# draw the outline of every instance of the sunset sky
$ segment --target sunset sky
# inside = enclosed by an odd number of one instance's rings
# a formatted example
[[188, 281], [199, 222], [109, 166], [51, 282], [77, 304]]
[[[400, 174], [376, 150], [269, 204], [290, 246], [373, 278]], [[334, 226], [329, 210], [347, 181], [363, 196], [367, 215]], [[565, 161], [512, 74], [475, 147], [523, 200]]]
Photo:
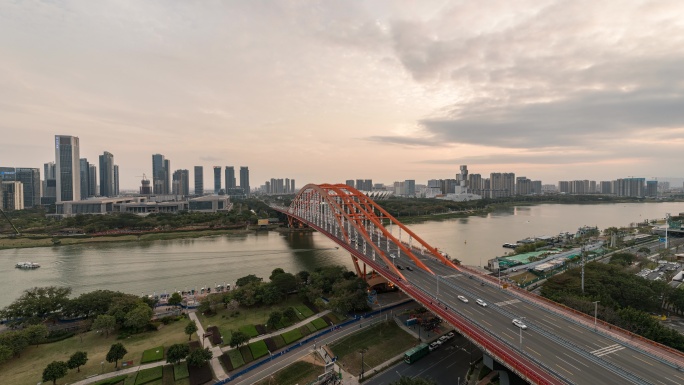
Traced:
[[682, 177], [684, 141], [684, 1], [669, 1], [423, 1], [163, 1], [139, 0], [0, 1], [0, 166], [37, 167], [54, 160], [54, 134], [79, 136], [82, 156], [95, 163], [104, 150], [113, 153], [121, 172], [121, 189], [137, 188], [141, 174], [151, 175], [151, 154], [161, 153], [171, 160], [171, 170], [205, 166], [205, 187], [211, 187], [211, 166], [249, 166], [253, 187], [272, 177], [297, 179], [298, 188], [308, 182], [337, 182], [361, 178], [387, 183], [408, 178], [424, 184], [428, 179], [453, 178], [460, 164], [467, 164], [471, 173], [510, 172], [547, 183], [576, 179], [609, 180], [625, 177]]

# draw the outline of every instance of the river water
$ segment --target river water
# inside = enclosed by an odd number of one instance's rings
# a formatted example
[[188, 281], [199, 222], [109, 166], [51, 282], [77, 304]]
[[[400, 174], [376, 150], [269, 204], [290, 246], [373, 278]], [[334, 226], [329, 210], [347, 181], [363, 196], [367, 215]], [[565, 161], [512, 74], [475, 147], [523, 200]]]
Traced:
[[[36, 286], [71, 286], [75, 295], [99, 289], [116, 290], [134, 294], [148, 294], [213, 286], [217, 284], [234, 283], [237, 278], [253, 273], [267, 279], [273, 269], [279, 267], [292, 273], [332, 264], [341, 264], [353, 269], [348, 253], [335, 248], [336, 244], [319, 233], [282, 234], [275, 232], [253, 233], [162, 241], [90, 244], [7, 250], [0, 250], [0, 308], [7, 306], [26, 289]], [[597, 226], [602, 229], [612, 226], [624, 226], [649, 219], [664, 218], [667, 212], [674, 215], [684, 212], [684, 203], [661, 203], [601, 204], [571, 205], [549, 204], [510, 207], [486, 214], [464, 218], [432, 221], [408, 225], [411, 230], [430, 244], [469, 265], [485, 265], [487, 260], [511, 250], [500, 247], [503, 243], [512, 242], [532, 236], [555, 235], [561, 232], [575, 232], [580, 225]], [[24, 271], [13, 267], [19, 261], [29, 261], [41, 264], [40, 269]], [[394, 235], [399, 236], [395, 226]]]

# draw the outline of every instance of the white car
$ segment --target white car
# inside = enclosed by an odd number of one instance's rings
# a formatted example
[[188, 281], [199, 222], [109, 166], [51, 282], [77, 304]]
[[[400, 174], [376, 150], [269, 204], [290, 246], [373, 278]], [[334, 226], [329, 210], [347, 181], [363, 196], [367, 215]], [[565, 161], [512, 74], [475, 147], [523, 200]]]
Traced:
[[483, 307], [487, 307], [486, 301], [485, 303], [484, 301], [480, 299], [476, 299], [476, 303], [481, 306]]
[[468, 303], [468, 299], [465, 297], [461, 295], [458, 295], [457, 298], [461, 301], [465, 303]]
[[434, 351], [437, 347], [441, 346], [440, 345], [436, 343], [433, 343], [429, 345], [429, 351]]
[[521, 320], [517, 319], [513, 319], [512, 322], [514, 325], [526, 331], [527, 327]]
[[440, 336], [438, 340], [443, 344], [444, 343], [448, 340], [448, 337], [444, 336]]
[[441, 346], [443, 342], [442, 341], [438, 339], [439, 340], [437, 340], [432, 343], [438, 345], [436, 346]]
[[453, 338], [455, 334], [454, 333], [452, 330], [450, 333], [449, 331], [446, 335], [449, 339]]

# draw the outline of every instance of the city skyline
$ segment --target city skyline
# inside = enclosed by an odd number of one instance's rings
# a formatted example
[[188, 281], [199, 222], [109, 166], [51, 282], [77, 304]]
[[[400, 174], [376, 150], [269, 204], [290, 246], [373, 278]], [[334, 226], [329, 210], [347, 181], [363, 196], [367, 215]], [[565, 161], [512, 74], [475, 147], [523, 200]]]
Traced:
[[135, 3], [69, 1], [54, 3], [2, 3], [0, 11], [4, 18], [0, 26], [0, 91], [3, 95], [1, 132], [6, 134], [0, 164], [36, 168], [54, 160], [54, 134], [71, 135], [80, 139], [80, 157], [94, 162], [105, 150], [117, 155], [121, 190], [138, 189], [143, 172], [152, 179], [151, 154], [163, 154], [174, 162], [169, 170], [249, 165], [254, 187], [277, 175], [288, 175], [300, 185], [365, 178], [388, 184], [407, 179], [453, 178], [463, 163], [482, 175], [510, 172], [546, 183], [577, 179], [606, 180], [631, 177], [682, 178], [677, 160], [684, 135], [684, 69], [681, 65], [684, 25], [678, 17], [684, 9], [680, 2], [523, 2], [491, 1], [486, 8], [474, 1], [409, 3], [384, 1], [273, 3], [238, 2], [181, 4], [153, 1]]

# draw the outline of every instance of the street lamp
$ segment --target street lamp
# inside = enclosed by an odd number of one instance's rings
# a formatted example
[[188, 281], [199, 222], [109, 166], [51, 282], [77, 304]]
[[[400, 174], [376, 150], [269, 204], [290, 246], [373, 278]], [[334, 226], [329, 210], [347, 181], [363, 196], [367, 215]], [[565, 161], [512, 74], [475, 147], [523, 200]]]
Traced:
[[595, 316], [594, 318], [595, 330], [597, 326], [597, 304], [601, 301], [593, 301], [593, 302], [595, 305]]
[[[519, 327], [519, 338], [520, 348], [522, 351], [522, 327]], [[523, 319], [524, 321], [525, 317], [521, 317], [519, 318], [520, 322], [524, 324]]]
[[366, 351], [366, 349], [364, 348], [360, 350], [361, 356], [361, 368], [360, 379], [363, 379], [364, 373], [364, 354]]
[[437, 289], [436, 292], [436, 298], [438, 301], [439, 293], [439, 274], [436, 274]]

